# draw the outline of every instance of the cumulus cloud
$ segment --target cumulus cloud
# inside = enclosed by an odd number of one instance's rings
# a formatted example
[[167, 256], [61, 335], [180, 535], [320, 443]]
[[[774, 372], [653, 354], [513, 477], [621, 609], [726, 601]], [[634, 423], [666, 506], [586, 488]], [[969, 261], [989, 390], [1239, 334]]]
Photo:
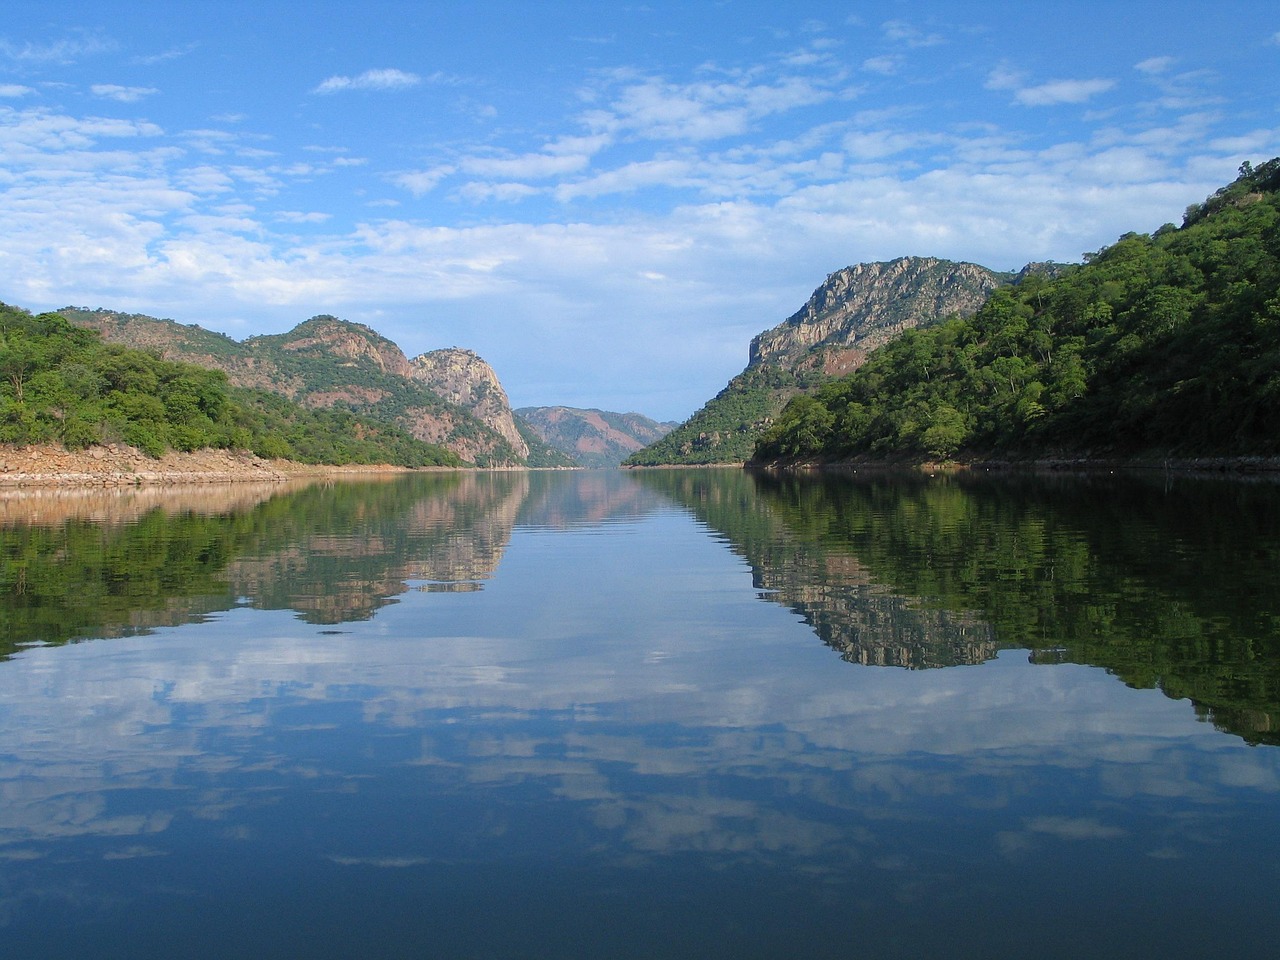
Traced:
[[35, 92], [32, 88], [15, 84], [0, 84], [0, 97], [7, 98], [19, 98], [31, 94]]
[[354, 77], [335, 75], [323, 81], [311, 92], [319, 94], [331, 94], [350, 90], [389, 91], [408, 89], [421, 83], [422, 79], [419, 75], [393, 68], [389, 69], [372, 69]]

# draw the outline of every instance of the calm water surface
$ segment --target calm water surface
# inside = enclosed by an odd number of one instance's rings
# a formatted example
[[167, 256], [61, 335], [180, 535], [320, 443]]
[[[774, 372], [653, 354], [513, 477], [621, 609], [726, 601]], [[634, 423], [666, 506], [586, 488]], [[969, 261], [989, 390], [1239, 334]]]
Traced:
[[643, 473], [425, 475], [383, 481], [106, 496], [11, 493], [0, 505], [0, 955], [17, 958], [1275, 957], [1280, 927], [1280, 576], [1280, 492], [1272, 484], [1225, 481], [870, 478], [778, 483], [731, 471]]

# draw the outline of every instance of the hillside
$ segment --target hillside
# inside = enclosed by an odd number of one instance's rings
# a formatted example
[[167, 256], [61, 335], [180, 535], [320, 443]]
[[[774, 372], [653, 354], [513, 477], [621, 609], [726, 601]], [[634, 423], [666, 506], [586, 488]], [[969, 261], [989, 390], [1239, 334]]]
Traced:
[[[223, 371], [159, 357], [156, 353], [105, 343], [97, 332], [73, 325], [61, 314], [33, 314], [0, 303], [0, 443], [15, 445], [60, 445], [71, 452], [109, 445], [125, 445], [152, 459], [171, 451], [190, 452], [207, 449], [250, 450], [257, 456], [327, 464], [461, 465], [457, 454], [411, 436], [395, 424], [366, 419], [344, 409], [306, 409], [280, 395], [244, 387], [231, 387]], [[6, 463], [4, 468], [22, 474], [22, 467]]]
[[542, 440], [580, 465], [588, 467], [616, 467], [629, 455], [665, 436], [676, 424], [658, 422], [637, 413], [617, 413], [599, 410], [554, 406], [518, 408], [515, 412]]
[[1015, 280], [1014, 274], [998, 273], [977, 265], [929, 258], [905, 257], [893, 261], [854, 265], [831, 274], [802, 308], [784, 322], [752, 339], [748, 367], [685, 423], [624, 461], [628, 465], [734, 463], [749, 459], [760, 436], [792, 396], [816, 390], [822, 384], [861, 365], [870, 352], [909, 329], [935, 324], [950, 316], [973, 314], [995, 288]]
[[[284, 334], [253, 337], [241, 342], [194, 325], [107, 310], [68, 307], [58, 312], [78, 326], [96, 330], [106, 341], [158, 352], [162, 357], [223, 371], [232, 385], [275, 393], [312, 410], [349, 410], [396, 426], [422, 442], [439, 445], [482, 467], [524, 463], [529, 452], [512, 420], [510, 408], [496, 376], [484, 361], [466, 351], [438, 351], [409, 361], [397, 345], [366, 326], [323, 315], [311, 318]], [[480, 412], [467, 408], [472, 400]]]
[[1131, 232], [1058, 277], [1036, 276], [996, 292], [975, 315], [926, 330], [910, 331], [875, 353], [853, 375], [822, 387], [814, 396], [796, 397], [762, 439], [755, 456], [761, 461], [840, 460], [862, 457], [1128, 457], [1273, 456], [1280, 453], [1280, 161], [1280, 157], [1256, 168], [1244, 163], [1238, 179], [1187, 211], [1181, 228], [1168, 223], [1150, 235]]

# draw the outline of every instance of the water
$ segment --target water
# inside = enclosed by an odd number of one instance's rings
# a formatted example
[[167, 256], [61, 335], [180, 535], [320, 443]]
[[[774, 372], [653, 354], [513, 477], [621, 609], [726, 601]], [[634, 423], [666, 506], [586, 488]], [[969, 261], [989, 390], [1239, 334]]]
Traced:
[[428, 475], [370, 482], [102, 495], [11, 494], [0, 507], [0, 954], [20, 958], [569, 957], [1272, 957], [1280, 927], [1273, 894], [1280, 876], [1280, 489], [1230, 481], [871, 478], [777, 483], [730, 471], [642, 473]]

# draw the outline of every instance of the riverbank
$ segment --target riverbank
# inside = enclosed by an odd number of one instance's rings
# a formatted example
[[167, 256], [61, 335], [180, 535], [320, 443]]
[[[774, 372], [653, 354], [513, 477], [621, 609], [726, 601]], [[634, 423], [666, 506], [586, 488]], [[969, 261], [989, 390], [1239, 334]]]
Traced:
[[1076, 457], [1009, 459], [979, 458], [940, 462], [901, 458], [869, 458], [834, 462], [802, 461], [748, 462], [745, 469], [775, 473], [847, 473], [860, 471], [892, 471], [913, 470], [931, 474], [977, 472], [1060, 473], [1154, 472], [1233, 474], [1280, 474], [1280, 457], [1237, 456], [1230, 457], [1173, 458], [1169, 457], [1094, 458]]
[[0, 489], [34, 486], [68, 488], [243, 483], [275, 483], [302, 477], [363, 473], [396, 473], [409, 471], [406, 467], [357, 465], [344, 466], [310, 465], [260, 458], [248, 452], [206, 449], [189, 453], [171, 452], [160, 458], [152, 458], [127, 445], [111, 444], [78, 451], [69, 451], [54, 445], [0, 445]]

